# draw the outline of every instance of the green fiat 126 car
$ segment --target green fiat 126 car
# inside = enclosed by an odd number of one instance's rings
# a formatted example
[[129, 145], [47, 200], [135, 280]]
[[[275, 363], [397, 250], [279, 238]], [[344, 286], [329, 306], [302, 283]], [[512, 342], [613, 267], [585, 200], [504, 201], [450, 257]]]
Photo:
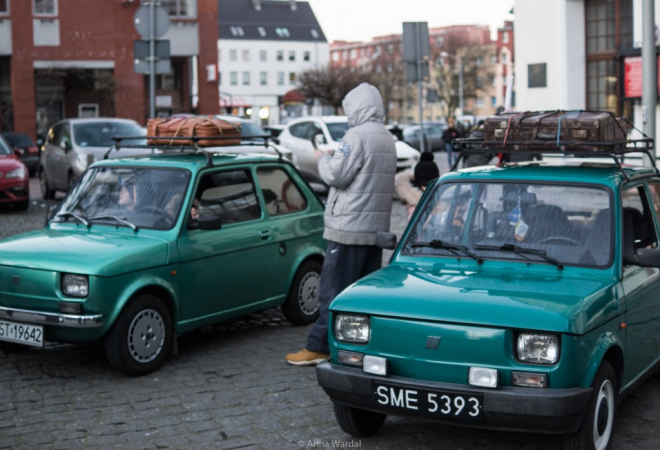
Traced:
[[75, 342], [104, 341], [111, 366], [127, 375], [140, 375], [155, 370], [171, 350], [176, 351], [176, 337], [192, 330], [252, 312], [281, 306], [286, 318], [294, 324], [307, 324], [318, 318], [318, 284], [325, 246], [322, 236], [324, 206], [288, 160], [269, 155], [211, 153], [195, 150], [129, 158], [107, 159], [94, 163], [67, 195], [42, 229], [0, 241], [0, 346], [43, 346], [44, 341]]
[[[389, 264], [346, 289], [330, 304], [330, 359], [317, 366], [318, 382], [332, 400], [337, 421], [343, 430], [358, 437], [376, 433], [388, 414], [417, 417], [462, 426], [566, 435], [567, 448], [604, 450], [610, 446], [617, 403], [657, 367], [660, 360], [660, 172], [650, 167], [621, 165], [620, 156], [635, 149], [636, 142], [591, 150], [591, 156], [608, 157], [604, 162], [575, 157], [564, 164], [537, 163], [503, 164], [448, 172], [427, 189]], [[589, 156], [583, 147], [560, 146], [555, 153]], [[394, 235], [381, 234], [385, 247], [396, 244]], [[641, 140], [640, 148], [653, 149], [652, 140]]]

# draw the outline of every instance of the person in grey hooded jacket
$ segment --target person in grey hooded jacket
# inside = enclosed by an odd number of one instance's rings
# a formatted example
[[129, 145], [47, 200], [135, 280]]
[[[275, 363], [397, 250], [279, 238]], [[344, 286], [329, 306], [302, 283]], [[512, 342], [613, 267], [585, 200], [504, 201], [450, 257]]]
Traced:
[[363, 82], [347, 94], [342, 103], [350, 127], [337, 148], [333, 153], [317, 151], [319, 175], [330, 187], [324, 218], [325, 227], [324, 238], [329, 241], [321, 273], [319, 289], [320, 315], [309, 335], [305, 349], [297, 353], [286, 355], [287, 362], [296, 365], [315, 365], [329, 357], [328, 338], [328, 306], [335, 296], [352, 283], [381, 267], [383, 250], [376, 246], [376, 232], [389, 230], [397, 159], [393, 137], [384, 126], [384, 111], [382, 98], [376, 87]]

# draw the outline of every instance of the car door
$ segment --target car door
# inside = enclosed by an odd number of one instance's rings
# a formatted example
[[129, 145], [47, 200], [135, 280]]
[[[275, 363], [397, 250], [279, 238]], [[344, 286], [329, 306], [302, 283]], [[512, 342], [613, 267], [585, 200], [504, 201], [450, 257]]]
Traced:
[[317, 162], [312, 144], [310, 140], [315, 124], [311, 121], [303, 121], [291, 127], [290, 130], [293, 140], [293, 144], [298, 151], [297, 155], [298, 159], [298, 163], [301, 169], [306, 172], [317, 175], [318, 171]]
[[63, 124], [59, 123], [54, 125], [48, 132], [47, 139], [44, 145], [44, 151], [42, 157], [42, 163], [46, 177], [50, 186], [54, 186], [55, 168], [59, 150], [60, 149], [59, 144]]
[[[660, 327], [660, 269], [629, 264], [623, 266], [622, 284], [626, 299], [626, 341], [624, 385], [633, 380], [658, 359], [660, 352], [660, 338], [658, 334]], [[655, 222], [644, 184], [639, 184], [623, 191], [621, 199], [622, 204], [621, 219], [622, 224], [623, 252], [631, 251], [631, 246], [636, 250], [640, 248], [656, 248], [658, 244]], [[653, 199], [654, 208], [660, 208], [660, 199], [656, 194]], [[653, 182], [653, 192], [660, 193], [660, 184]]]
[[216, 230], [195, 229], [189, 224], [182, 232], [179, 242], [179, 249], [181, 260], [181, 315], [184, 320], [206, 318], [225, 312], [231, 315], [239, 315], [242, 308], [262, 302], [272, 295], [272, 289], [269, 285], [273, 268], [273, 258], [278, 259], [278, 251], [272, 236], [272, 229], [262, 213], [251, 169], [247, 167], [205, 171], [198, 181], [194, 203], [201, 216], [216, 216], [222, 219], [222, 227]]

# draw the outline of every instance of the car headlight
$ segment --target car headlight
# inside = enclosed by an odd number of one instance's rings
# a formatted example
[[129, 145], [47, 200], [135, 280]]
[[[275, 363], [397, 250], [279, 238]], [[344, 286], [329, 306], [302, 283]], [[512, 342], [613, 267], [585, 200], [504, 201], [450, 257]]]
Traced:
[[370, 338], [370, 317], [360, 316], [339, 314], [335, 320], [335, 335], [338, 340], [343, 342], [364, 343], [368, 343]]
[[18, 168], [10, 171], [5, 174], [5, 179], [18, 178], [20, 179], [25, 178], [25, 174], [26, 172], [24, 167], [20, 167]]
[[62, 292], [66, 295], [74, 297], [87, 297], [89, 290], [89, 285], [88, 276], [84, 275], [70, 274], [63, 274], [61, 283], [62, 285]]
[[519, 360], [525, 362], [541, 364], [554, 364], [559, 360], [560, 340], [558, 335], [542, 335], [525, 333], [521, 333], [518, 337], [517, 346], [517, 352]]

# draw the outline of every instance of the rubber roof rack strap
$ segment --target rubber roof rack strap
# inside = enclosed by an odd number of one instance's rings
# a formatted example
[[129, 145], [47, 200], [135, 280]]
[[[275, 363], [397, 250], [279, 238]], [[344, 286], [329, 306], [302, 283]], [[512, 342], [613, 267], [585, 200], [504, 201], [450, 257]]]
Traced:
[[557, 139], [556, 143], [557, 147], [560, 147], [561, 131], [561, 124], [563, 119], [571, 115], [575, 114], [579, 114], [583, 112], [583, 110], [579, 109], [578, 110], [574, 110], [560, 117], [558, 121]]
[[[181, 121], [172, 138], [179, 137], [179, 133], [184, 124], [190, 119], [190, 117], [186, 117]], [[170, 146], [173, 144], [174, 139], [171, 139], [169, 144], [167, 145]], [[194, 134], [194, 129], [193, 132]]]

